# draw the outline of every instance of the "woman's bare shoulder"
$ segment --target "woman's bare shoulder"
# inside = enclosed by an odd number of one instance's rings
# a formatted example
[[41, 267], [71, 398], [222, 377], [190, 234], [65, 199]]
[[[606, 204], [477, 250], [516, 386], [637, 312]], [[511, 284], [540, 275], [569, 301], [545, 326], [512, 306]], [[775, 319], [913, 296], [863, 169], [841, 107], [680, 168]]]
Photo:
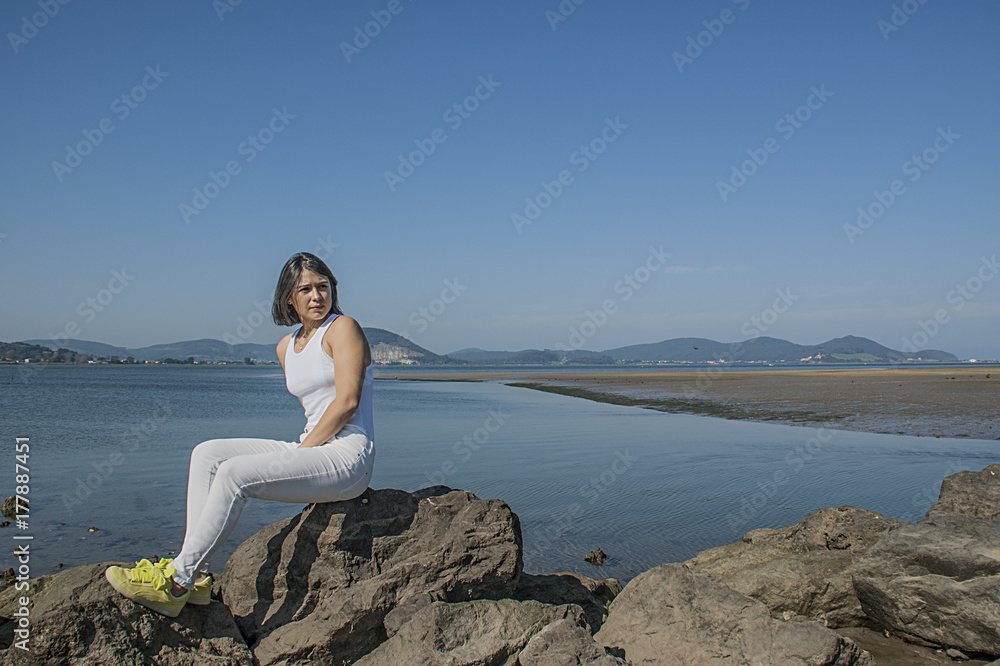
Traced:
[[357, 340], [364, 338], [363, 330], [358, 322], [353, 318], [347, 315], [338, 315], [328, 327], [324, 336], [324, 343], [329, 344], [336, 340], [346, 341]]
[[348, 315], [338, 315], [330, 325], [330, 328], [338, 327], [343, 328], [352, 328], [356, 330], [360, 330], [360, 324], [352, 317]]
[[362, 327], [355, 319], [347, 315], [340, 315], [330, 325], [323, 340], [324, 345], [331, 354], [337, 345], [333, 344], [334, 339], [346, 343], [361, 343], [364, 354], [366, 365], [370, 362], [371, 355], [370, 348]]

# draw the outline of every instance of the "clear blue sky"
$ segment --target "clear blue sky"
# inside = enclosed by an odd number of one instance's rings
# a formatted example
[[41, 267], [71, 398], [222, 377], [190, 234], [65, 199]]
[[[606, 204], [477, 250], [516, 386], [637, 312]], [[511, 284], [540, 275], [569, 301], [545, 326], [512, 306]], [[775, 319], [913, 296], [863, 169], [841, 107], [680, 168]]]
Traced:
[[[1000, 357], [1000, 298], [998, 209], [1000, 137], [1000, 4], [938, 0], [894, 2], [585, 2], [557, 22], [560, 2], [273, 2], [246, 0], [220, 17], [219, 2], [101, 3], [11, 0], [0, 5], [3, 140], [0, 179], [0, 341], [44, 338], [73, 328], [77, 338], [130, 347], [228, 335], [271, 344], [288, 328], [238, 326], [271, 297], [280, 268], [293, 252], [320, 250], [339, 280], [341, 307], [363, 324], [395, 331], [440, 354], [474, 346], [492, 349], [557, 348], [606, 304], [608, 312], [583, 327], [585, 348], [597, 350], [687, 335], [734, 342], [756, 332], [807, 344], [854, 333], [899, 350], [905, 339], [967, 358]], [[858, 225], [859, 207], [881, 214]]]

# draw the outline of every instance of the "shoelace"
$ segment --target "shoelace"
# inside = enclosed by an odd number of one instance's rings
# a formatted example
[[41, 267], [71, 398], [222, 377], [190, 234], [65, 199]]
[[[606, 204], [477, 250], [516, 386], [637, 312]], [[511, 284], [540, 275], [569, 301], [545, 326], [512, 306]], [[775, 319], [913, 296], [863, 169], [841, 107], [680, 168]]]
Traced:
[[134, 568], [143, 569], [159, 569], [166, 577], [173, 577], [176, 572], [173, 566], [173, 559], [161, 559], [154, 563], [145, 558], [136, 563]]
[[153, 588], [159, 591], [164, 591], [172, 586], [172, 581], [173, 567], [169, 567], [171, 580], [165, 575], [166, 571], [162, 569], [154, 567], [150, 562], [148, 567], [135, 567], [130, 572], [132, 582], [151, 584]]
[[[135, 568], [148, 569], [158, 569], [163, 571], [163, 575], [172, 578], [176, 572], [172, 564], [174, 560], [173, 558], [165, 559], [161, 559], [154, 563], [145, 558], [136, 563]], [[198, 586], [203, 586], [204, 582], [198, 584]]]

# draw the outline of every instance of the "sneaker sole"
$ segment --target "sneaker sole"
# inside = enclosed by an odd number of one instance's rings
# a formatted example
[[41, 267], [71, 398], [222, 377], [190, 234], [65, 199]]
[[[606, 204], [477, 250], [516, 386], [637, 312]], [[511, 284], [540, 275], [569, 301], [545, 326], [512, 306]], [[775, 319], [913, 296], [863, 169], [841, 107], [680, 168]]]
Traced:
[[174, 618], [178, 616], [183, 606], [183, 604], [176, 608], [172, 608], [161, 604], [144, 599], [139, 598], [126, 589], [119, 587], [117, 581], [108, 575], [109, 570], [105, 570], [105, 578], [114, 589], [122, 595], [137, 604], [154, 611], [164, 616]]

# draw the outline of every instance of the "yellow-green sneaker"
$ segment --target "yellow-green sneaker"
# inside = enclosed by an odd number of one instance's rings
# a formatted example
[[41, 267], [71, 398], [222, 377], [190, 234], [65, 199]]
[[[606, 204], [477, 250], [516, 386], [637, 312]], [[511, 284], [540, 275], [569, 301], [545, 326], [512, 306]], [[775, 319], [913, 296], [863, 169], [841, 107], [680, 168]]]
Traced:
[[165, 571], [151, 566], [127, 569], [113, 565], [106, 570], [105, 576], [112, 587], [124, 596], [143, 606], [168, 617], [176, 617], [185, 605], [193, 592], [189, 591], [177, 598], [171, 594], [172, 578], [164, 575]]
[[[209, 605], [211, 602], [211, 592], [213, 585], [213, 580], [210, 574], [206, 580], [196, 584], [187, 602], [188, 604], [197, 605]], [[168, 559], [160, 559], [154, 563], [145, 558], [136, 563], [136, 568], [153, 568], [162, 570], [165, 576], [172, 579], [175, 572], [172, 564], [174, 560], [172, 558]]]

